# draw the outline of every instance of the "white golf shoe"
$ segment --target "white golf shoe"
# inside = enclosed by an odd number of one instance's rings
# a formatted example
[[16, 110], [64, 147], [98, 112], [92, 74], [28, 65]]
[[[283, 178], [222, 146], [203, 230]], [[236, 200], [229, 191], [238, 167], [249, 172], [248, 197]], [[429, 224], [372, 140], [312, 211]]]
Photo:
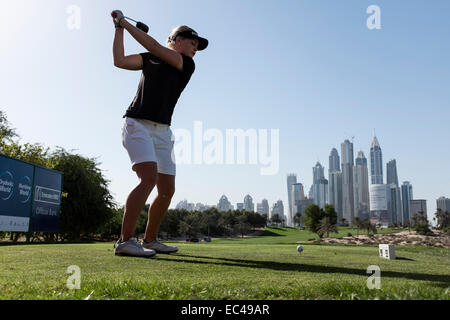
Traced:
[[137, 242], [136, 238], [133, 237], [128, 240], [124, 242], [117, 241], [117, 242], [114, 247], [115, 255], [131, 256], [138, 257], [151, 257], [156, 254], [156, 251], [151, 249], [143, 248], [142, 245]]
[[178, 247], [174, 246], [170, 246], [166, 245], [155, 239], [155, 240], [152, 241], [148, 243], [144, 241], [142, 241], [142, 246], [143, 248], [155, 250], [158, 253], [174, 253], [178, 251]]

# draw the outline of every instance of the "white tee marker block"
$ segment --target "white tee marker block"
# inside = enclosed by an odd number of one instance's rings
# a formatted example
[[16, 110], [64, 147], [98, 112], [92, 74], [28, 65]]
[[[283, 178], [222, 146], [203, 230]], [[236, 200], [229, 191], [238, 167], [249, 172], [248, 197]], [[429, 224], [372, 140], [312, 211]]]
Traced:
[[395, 259], [395, 248], [393, 244], [379, 244], [379, 256], [387, 259]]

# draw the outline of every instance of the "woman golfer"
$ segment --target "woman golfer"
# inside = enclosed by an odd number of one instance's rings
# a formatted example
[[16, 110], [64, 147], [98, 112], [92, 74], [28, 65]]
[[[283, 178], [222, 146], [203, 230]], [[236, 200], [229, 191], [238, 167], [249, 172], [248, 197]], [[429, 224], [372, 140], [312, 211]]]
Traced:
[[[175, 178], [176, 170], [175, 163], [172, 157], [174, 144], [170, 127], [172, 115], [178, 99], [193, 74], [195, 67], [193, 57], [198, 50], [204, 50], [208, 44], [207, 40], [198, 36], [194, 30], [186, 26], [181, 26], [174, 29], [167, 40], [167, 47], [162, 46], [154, 39], [125, 20], [121, 11], [117, 10], [112, 13], [116, 28], [113, 49], [114, 65], [119, 68], [130, 70], [143, 70], [136, 96], [125, 113], [122, 131], [123, 144], [129, 155], [132, 165], [132, 170], [136, 172], [140, 182], [129, 195], [126, 201], [121, 233], [121, 237], [115, 245], [115, 254], [150, 257], [157, 253], [170, 253], [178, 251], [177, 247], [163, 244], [157, 240], [157, 233], [162, 220], [168, 208], [175, 190]], [[147, 225], [144, 239], [141, 244], [133, 237], [136, 223], [140, 212], [149, 196], [155, 185], [159, 193], [149, 208]], [[124, 56], [123, 36], [124, 28], [149, 52]]]

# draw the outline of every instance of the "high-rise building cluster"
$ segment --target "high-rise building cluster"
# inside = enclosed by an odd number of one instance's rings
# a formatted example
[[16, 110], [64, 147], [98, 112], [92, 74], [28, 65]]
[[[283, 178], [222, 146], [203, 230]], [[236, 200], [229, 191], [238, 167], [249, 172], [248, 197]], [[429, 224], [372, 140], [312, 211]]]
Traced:
[[[302, 225], [301, 221], [296, 223], [296, 216], [303, 216], [305, 208], [309, 205], [313, 203], [310, 194], [307, 198], [305, 195], [304, 187], [302, 183], [297, 182], [297, 174], [289, 174], [287, 177], [287, 187], [288, 195], [289, 209], [286, 216], [286, 226], [293, 226], [298, 224]], [[313, 187], [310, 190], [309, 194], [315, 191]], [[318, 176], [321, 172], [317, 172]], [[323, 175], [323, 169], [322, 171], [322, 177]]]
[[[363, 151], [359, 150], [355, 159], [354, 156], [353, 143], [346, 139], [340, 146], [341, 156], [336, 148], [332, 148], [329, 157], [328, 179], [326, 179], [324, 166], [318, 161], [312, 169], [313, 177], [313, 182], [306, 195], [305, 185], [298, 181], [295, 173], [287, 174], [287, 183], [288, 205], [285, 212], [282, 200], [278, 200], [269, 207], [268, 199], [263, 199], [260, 203], [256, 203], [256, 211], [252, 196], [248, 194], [244, 197], [243, 202], [236, 203], [236, 209], [266, 214], [270, 220], [277, 213], [287, 226], [303, 226], [300, 218], [304, 216], [305, 208], [314, 203], [322, 208], [327, 204], [333, 205], [338, 215], [338, 223], [353, 226], [356, 217], [361, 221], [368, 220], [372, 223], [388, 226], [395, 224], [404, 225], [411, 223], [412, 216], [420, 212], [427, 214], [427, 204], [425, 199], [413, 199], [413, 187], [409, 181], [405, 181], [400, 185], [398, 177], [396, 160], [392, 159], [386, 163], [386, 183], [384, 183], [383, 162], [382, 148], [375, 134], [370, 148], [369, 163]], [[213, 207], [220, 211], [229, 211], [235, 208], [224, 194], [216, 205], [211, 206], [200, 203], [190, 203], [186, 200], [180, 201], [175, 208], [191, 211], [203, 211]], [[443, 211], [450, 211], [450, 199], [441, 196], [437, 201], [437, 208]]]
[[194, 204], [195, 203], [189, 203], [186, 199], [181, 201], [176, 205], [176, 209], [183, 209], [189, 211], [204, 211], [212, 207], [213, 206], [206, 205], [202, 203], [198, 203]]
[[[370, 165], [362, 150], [358, 152], [356, 159], [354, 157], [353, 143], [346, 139], [341, 145], [341, 157], [336, 148], [332, 148], [329, 158], [328, 180], [324, 175], [324, 168], [319, 161], [313, 168], [313, 184], [309, 190], [308, 197], [305, 197], [303, 185], [297, 182], [297, 177], [294, 173], [287, 176], [288, 198], [289, 202], [288, 225], [294, 225], [294, 218], [297, 213], [303, 216], [305, 207], [312, 203], [316, 204], [322, 208], [327, 204], [333, 205], [338, 215], [338, 223], [353, 225], [356, 217], [361, 221], [366, 220], [386, 226], [397, 224], [405, 225], [415, 213], [423, 212], [427, 215], [426, 200], [413, 198], [412, 186], [408, 180], [399, 185], [396, 160], [390, 160], [386, 165], [386, 183], [384, 183], [382, 150], [379, 142], [375, 134], [370, 149]], [[443, 208], [448, 204], [441, 198], [437, 200]], [[369, 167], [370, 169], [370, 182], [369, 179]]]
[[[256, 203], [256, 211], [255, 209], [255, 205], [251, 196], [248, 193], [244, 198], [243, 202], [236, 203], [236, 210], [241, 210], [252, 212], [256, 212], [262, 215], [266, 214], [270, 220], [274, 214], [278, 214], [282, 220], [284, 220], [286, 224], [288, 220], [285, 214], [282, 200], [279, 200], [273, 204], [271, 208], [269, 206], [268, 199], [262, 199], [261, 203]], [[218, 211], [231, 211], [235, 210], [234, 206], [228, 199], [226, 195], [222, 195], [217, 205], [209, 206], [201, 203], [193, 204], [195, 203], [190, 203], [186, 200], [182, 200], [176, 205], [176, 209], [184, 209], [188, 211], [204, 211], [210, 208], [217, 208]]]

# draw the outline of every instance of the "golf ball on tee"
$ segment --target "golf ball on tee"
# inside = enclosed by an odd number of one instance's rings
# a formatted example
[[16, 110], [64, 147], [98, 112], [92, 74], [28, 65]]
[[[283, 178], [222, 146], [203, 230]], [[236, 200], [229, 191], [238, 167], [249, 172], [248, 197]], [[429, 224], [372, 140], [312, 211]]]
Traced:
[[300, 254], [303, 250], [303, 246], [299, 245], [298, 247], [297, 245], [297, 250]]

